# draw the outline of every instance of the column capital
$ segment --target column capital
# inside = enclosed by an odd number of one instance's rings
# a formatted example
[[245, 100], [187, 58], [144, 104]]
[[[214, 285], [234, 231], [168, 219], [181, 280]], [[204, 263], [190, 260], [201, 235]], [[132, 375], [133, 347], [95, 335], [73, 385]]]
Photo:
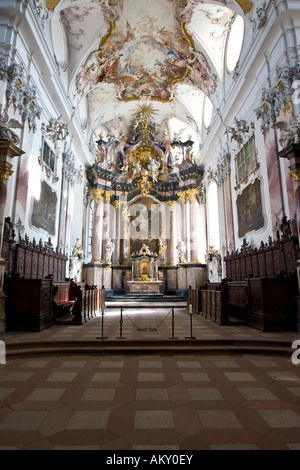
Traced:
[[296, 168], [294, 169], [293, 170], [289, 172], [289, 175], [292, 179], [294, 184], [295, 183], [300, 181], [300, 168]]
[[113, 191], [104, 191], [103, 194], [104, 202], [110, 202], [111, 198], [113, 195], [114, 194]]
[[187, 196], [186, 191], [179, 191], [177, 194], [179, 198], [179, 200], [181, 203], [185, 203], [186, 201]]
[[196, 200], [196, 198], [199, 192], [198, 189], [194, 188], [193, 188], [186, 190], [186, 197], [189, 198], [190, 201], [192, 201]]
[[100, 200], [103, 196], [104, 191], [102, 189], [98, 188], [93, 188], [91, 191], [92, 196], [94, 200]]
[[120, 200], [114, 200], [112, 204], [117, 211], [120, 210], [121, 204]]
[[169, 206], [170, 210], [174, 209], [175, 205], [176, 205], [177, 201], [171, 200], [167, 200], [169, 201], [165, 201], [165, 204]]
[[4, 161], [0, 161], [0, 180], [4, 180], [8, 181], [10, 176], [13, 174], [12, 165], [9, 163]]

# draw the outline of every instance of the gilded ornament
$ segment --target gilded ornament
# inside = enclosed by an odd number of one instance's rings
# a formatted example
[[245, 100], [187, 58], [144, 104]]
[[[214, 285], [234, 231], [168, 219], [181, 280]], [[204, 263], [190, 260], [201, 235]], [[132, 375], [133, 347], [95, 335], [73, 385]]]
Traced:
[[115, 200], [112, 204], [116, 210], [120, 210], [121, 203], [120, 200]]
[[103, 198], [104, 198], [104, 202], [108, 203], [109, 202], [110, 202], [112, 195], [113, 197], [113, 192], [111, 191], [104, 191]]
[[169, 206], [170, 210], [174, 209], [175, 205], [176, 205], [177, 201], [171, 200], [167, 200], [169, 201], [165, 201], [165, 204]]
[[262, 108], [263, 106], [263, 111], [266, 113], [267, 112], [269, 108], [267, 104], [267, 103], [264, 102]]
[[292, 179], [294, 184], [295, 183], [300, 181], [300, 168], [297, 168], [293, 170], [289, 173], [290, 178], [291, 177]]
[[236, 0], [236, 2], [240, 5], [246, 15], [248, 13], [252, 10], [253, 6], [253, 2], [248, 0]]
[[185, 203], [186, 201], [187, 196], [186, 191], [179, 191], [177, 194], [181, 203]]
[[62, 0], [46, 0], [46, 7], [51, 11], [53, 11], [58, 4]]
[[6, 162], [0, 162], [0, 180], [4, 180], [8, 181], [10, 176], [13, 174], [12, 165]]
[[105, 191], [98, 188], [93, 188], [91, 191], [92, 196], [94, 200], [101, 199], [103, 196], [104, 192]]
[[198, 194], [198, 189], [194, 189], [196, 188], [193, 189], [189, 189], [186, 191], [187, 195], [187, 199], [188, 197], [190, 201], [196, 200], [196, 198]]

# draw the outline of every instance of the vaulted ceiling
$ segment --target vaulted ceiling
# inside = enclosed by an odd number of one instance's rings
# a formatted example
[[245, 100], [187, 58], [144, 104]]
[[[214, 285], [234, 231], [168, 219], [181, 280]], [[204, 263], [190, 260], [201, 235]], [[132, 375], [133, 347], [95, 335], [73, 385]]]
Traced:
[[[200, 154], [204, 114], [204, 110], [209, 110], [216, 96], [223, 98], [224, 92], [224, 81], [227, 73], [226, 52], [230, 32], [236, 21], [254, 6], [247, 0], [234, 1], [162, 0], [46, 0], [47, 7], [52, 11], [51, 28], [53, 47], [58, 65], [68, 76], [68, 92], [78, 113], [80, 121], [89, 143], [99, 135], [119, 137], [126, 133], [134, 118], [134, 112], [140, 104], [151, 103], [156, 111], [155, 120], [162, 132], [168, 130], [171, 140], [176, 132], [182, 139], [193, 138], [195, 155]], [[240, 29], [238, 35], [243, 36]]]

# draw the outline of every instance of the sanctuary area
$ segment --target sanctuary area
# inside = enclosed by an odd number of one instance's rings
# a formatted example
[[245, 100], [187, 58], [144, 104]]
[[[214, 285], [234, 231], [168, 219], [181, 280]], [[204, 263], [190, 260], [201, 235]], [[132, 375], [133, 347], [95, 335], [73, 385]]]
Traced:
[[300, 9], [296, 0], [115, 0], [4, 0], [0, 8], [0, 331], [40, 331], [60, 322], [81, 325], [101, 312], [107, 302], [172, 302], [185, 302], [189, 311], [224, 326], [239, 322], [264, 331], [297, 330], [299, 326], [300, 134]]

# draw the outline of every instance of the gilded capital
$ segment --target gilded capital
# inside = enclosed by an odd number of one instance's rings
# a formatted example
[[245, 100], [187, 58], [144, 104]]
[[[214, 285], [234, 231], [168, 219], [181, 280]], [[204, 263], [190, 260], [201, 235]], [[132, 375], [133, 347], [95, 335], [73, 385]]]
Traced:
[[171, 200], [167, 200], [169, 201], [165, 201], [165, 205], [166, 203], [169, 207], [171, 211], [175, 206], [177, 202], [178, 201]]
[[92, 196], [94, 200], [98, 200], [102, 198], [104, 191], [98, 188], [93, 188], [91, 191]]
[[121, 203], [120, 200], [115, 200], [112, 204], [116, 210], [120, 210]]
[[6, 180], [8, 181], [10, 176], [13, 174], [12, 165], [6, 162], [0, 162], [0, 179], [2, 180]]
[[113, 197], [113, 192], [111, 191], [104, 191], [103, 194], [104, 202], [108, 203], [109, 202], [110, 202], [112, 195]]
[[293, 170], [289, 173], [290, 178], [291, 177], [292, 179], [294, 184], [295, 183], [300, 181], [300, 168], [297, 168]]
[[186, 202], [186, 198], [187, 196], [186, 191], [179, 191], [177, 194], [179, 198], [179, 200], [181, 203], [185, 203]]
[[194, 189], [196, 188], [192, 189], [189, 189], [186, 191], [187, 197], [191, 201], [196, 200], [196, 198], [198, 194], [198, 189]]

